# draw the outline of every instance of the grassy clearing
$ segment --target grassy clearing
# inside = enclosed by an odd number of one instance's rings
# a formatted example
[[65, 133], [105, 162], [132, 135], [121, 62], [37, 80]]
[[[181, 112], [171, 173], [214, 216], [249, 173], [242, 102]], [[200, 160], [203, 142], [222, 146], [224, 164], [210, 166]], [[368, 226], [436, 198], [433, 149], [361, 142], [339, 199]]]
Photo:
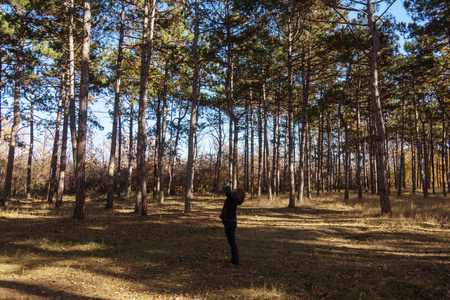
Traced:
[[86, 220], [79, 221], [72, 219], [73, 197], [66, 197], [63, 209], [55, 209], [35, 199], [17, 199], [0, 213], [0, 299], [270, 299], [446, 299], [450, 297], [449, 205], [447, 199], [431, 196], [427, 199], [407, 194], [400, 198], [392, 196], [393, 217], [379, 217], [378, 198], [366, 193], [364, 201], [357, 201], [353, 194], [350, 201], [342, 201], [343, 193], [332, 193], [318, 196], [294, 209], [285, 208], [289, 200], [280, 198], [270, 202], [260, 199], [246, 201], [239, 211], [237, 237], [240, 250], [242, 266], [232, 267], [225, 264], [229, 249], [218, 216], [224, 197], [197, 198], [192, 204], [193, 214], [182, 214], [184, 203], [181, 199], [170, 199], [163, 205], [150, 204], [148, 217], [133, 214], [133, 200], [118, 199], [114, 210], [104, 210], [105, 197], [88, 198]]

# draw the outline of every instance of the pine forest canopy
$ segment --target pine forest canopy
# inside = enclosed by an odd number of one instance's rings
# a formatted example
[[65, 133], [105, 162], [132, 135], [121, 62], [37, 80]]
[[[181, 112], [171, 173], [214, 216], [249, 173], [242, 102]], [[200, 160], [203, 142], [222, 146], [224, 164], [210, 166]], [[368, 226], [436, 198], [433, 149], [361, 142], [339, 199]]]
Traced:
[[[2, 206], [17, 194], [44, 196], [49, 203], [61, 206], [64, 192], [76, 193], [74, 217], [84, 219], [86, 193], [98, 192], [107, 194], [106, 208], [113, 208], [115, 196], [135, 197], [136, 213], [147, 214], [148, 194], [162, 204], [166, 195], [183, 195], [187, 214], [193, 194], [219, 193], [226, 178], [231, 178], [233, 187], [243, 187], [252, 198], [263, 194], [270, 198], [288, 193], [290, 208], [319, 193], [344, 190], [344, 198], [349, 199], [349, 190], [355, 190], [360, 200], [364, 191], [379, 194], [381, 215], [391, 214], [390, 193], [395, 189], [400, 197], [405, 187], [426, 197], [431, 192], [446, 195], [450, 187], [449, 150], [450, 96], [449, 66], [450, 56], [449, 6], [443, 1], [404, 0], [404, 6], [413, 21], [408, 24], [397, 22], [392, 14], [393, 0], [348, 0], [266, 1], [198, 0], [185, 1], [145, 0], [85, 0], [47, 1], [10, 0], [0, 3], [0, 129], [1, 139], [0, 180]], [[108, 110], [111, 127], [106, 145], [95, 144], [94, 135], [102, 125], [98, 114]], [[401, 52], [399, 34], [407, 38]]]

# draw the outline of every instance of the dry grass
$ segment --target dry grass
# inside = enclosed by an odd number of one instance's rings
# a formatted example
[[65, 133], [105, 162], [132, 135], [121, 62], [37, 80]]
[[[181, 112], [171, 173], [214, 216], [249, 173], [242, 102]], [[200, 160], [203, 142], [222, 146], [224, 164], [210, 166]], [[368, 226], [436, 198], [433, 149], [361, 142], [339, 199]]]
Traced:
[[311, 200], [292, 209], [286, 208], [287, 198], [280, 198], [271, 202], [261, 199], [246, 201], [240, 209], [237, 233], [242, 266], [232, 267], [225, 264], [229, 251], [218, 215], [224, 198], [199, 198], [192, 203], [193, 213], [188, 215], [182, 213], [184, 202], [179, 199], [170, 199], [163, 205], [151, 204], [146, 217], [133, 214], [133, 200], [118, 199], [114, 210], [104, 210], [104, 197], [91, 197], [87, 203], [87, 220], [79, 221], [72, 219], [73, 197], [66, 197], [63, 209], [55, 209], [35, 199], [17, 199], [0, 213], [0, 299], [306, 299], [446, 299], [450, 298], [449, 205], [447, 199], [431, 196], [427, 199], [406, 194], [399, 198], [392, 195], [393, 217], [380, 217], [377, 197], [365, 193], [363, 201], [358, 201], [353, 193], [348, 201], [342, 201], [343, 192], [316, 196]]

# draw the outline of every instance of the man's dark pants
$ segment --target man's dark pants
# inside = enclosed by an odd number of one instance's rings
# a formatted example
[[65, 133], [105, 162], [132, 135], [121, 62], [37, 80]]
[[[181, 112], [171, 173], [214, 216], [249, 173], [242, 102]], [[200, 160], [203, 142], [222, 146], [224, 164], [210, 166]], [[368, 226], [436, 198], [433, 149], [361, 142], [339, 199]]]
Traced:
[[224, 226], [225, 230], [225, 233], [227, 237], [228, 242], [230, 246], [231, 252], [231, 263], [234, 264], [239, 264], [239, 253], [237, 243], [236, 244], [235, 232], [237, 225], [237, 221], [235, 220], [223, 220], [222, 222]]

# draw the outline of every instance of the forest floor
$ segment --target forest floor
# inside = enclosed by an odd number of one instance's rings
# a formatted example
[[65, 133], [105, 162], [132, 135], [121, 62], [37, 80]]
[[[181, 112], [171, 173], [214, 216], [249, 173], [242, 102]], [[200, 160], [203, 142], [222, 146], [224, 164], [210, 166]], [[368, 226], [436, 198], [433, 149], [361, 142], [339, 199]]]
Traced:
[[0, 299], [443, 299], [450, 299], [450, 205], [446, 198], [431, 195], [428, 199], [407, 194], [401, 197], [391, 196], [393, 217], [380, 217], [377, 197], [366, 193], [359, 203], [353, 193], [348, 201], [342, 201], [343, 193], [326, 193], [292, 209], [287, 208], [288, 199], [282, 197], [270, 202], [264, 199], [247, 200], [239, 209], [237, 235], [242, 265], [236, 267], [225, 264], [230, 251], [218, 216], [225, 196], [196, 198], [192, 203], [192, 214], [183, 214], [184, 200], [170, 197], [164, 204], [149, 204], [148, 217], [133, 214], [134, 204], [132, 199], [117, 199], [113, 210], [104, 210], [105, 195], [87, 198], [86, 218], [83, 222], [72, 218], [74, 198], [67, 195], [63, 208], [56, 209], [38, 199], [16, 199], [0, 212]]

